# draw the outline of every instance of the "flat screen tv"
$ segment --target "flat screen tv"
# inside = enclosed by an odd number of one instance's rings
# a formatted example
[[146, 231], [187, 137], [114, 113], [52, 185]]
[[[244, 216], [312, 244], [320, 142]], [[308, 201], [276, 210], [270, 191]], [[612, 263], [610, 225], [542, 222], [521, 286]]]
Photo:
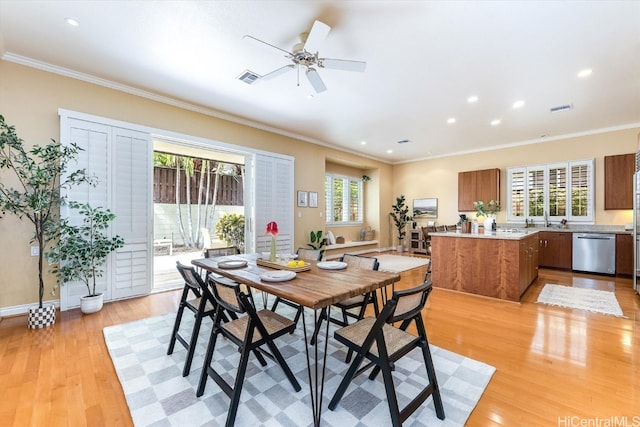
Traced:
[[419, 199], [413, 199], [413, 207], [414, 217], [427, 218], [437, 218], [437, 198], [423, 198]]

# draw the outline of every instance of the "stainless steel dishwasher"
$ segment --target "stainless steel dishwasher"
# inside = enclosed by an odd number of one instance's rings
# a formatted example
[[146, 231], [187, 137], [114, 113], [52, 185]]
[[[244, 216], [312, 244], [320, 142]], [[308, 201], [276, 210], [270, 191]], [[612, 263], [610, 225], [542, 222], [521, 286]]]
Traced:
[[609, 274], [615, 274], [615, 234], [585, 233], [573, 233], [572, 270]]

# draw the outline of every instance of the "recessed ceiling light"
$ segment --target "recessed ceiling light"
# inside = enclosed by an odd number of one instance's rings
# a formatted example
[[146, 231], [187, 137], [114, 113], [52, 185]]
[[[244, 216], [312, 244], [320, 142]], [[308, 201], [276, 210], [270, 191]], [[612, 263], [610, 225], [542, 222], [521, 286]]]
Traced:
[[492, 120], [491, 123], [492, 126], [496, 126], [500, 124], [501, 122], [501, 120], [499, 119], [494, 119], [496, 120]]
[[456, 119], [452, 117], [453, 118], [449, 118], [447, 121], [448, 124], [452, 124], [456, 122]]
[[368, 143], [364, 140], [363, 140], [359, 143], [362, 145], [366, 145]]
[[312, 94], [308, 94], [307, 97], [307, 99], [313, 99], [314, 97], [314, 95]]
[[80, 25], [78, 21], [77, 20], [73, 18], [67, 17], [66, 19], [65, 17], [65, 22], [70, 25], [74, 27], [78, 27]]
[[525, 101], [521, 100], [517, 100], [513, 105], [514, 110], [515, 109], [520, 108], [525, 105]]
[[581, 70], [577, 75], [578, 77], [582, 78], [590, 76], [592, 73], [592, 69], [583, 69], [585, 70]]
[[467, 100], [468, 102], [469, 103], [473, 103], [477, 102], [479, 98], [477, 97], [479, 96], [470, 96], [470, 98], [469, 96]]
[[387, 152], [387, 154], [389, 154], [393, 153], [393, 150], [389, 149], [385, 152]]

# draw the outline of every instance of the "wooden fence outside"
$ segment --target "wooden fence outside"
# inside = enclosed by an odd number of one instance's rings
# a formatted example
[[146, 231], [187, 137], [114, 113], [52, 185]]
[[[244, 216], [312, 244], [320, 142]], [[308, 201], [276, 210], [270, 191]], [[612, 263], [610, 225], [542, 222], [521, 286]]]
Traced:
[[[176, 193], [176, 170], [172, 168], [154, 167], [153, 195], [154, 199], [154, 203], [175, 203]], [[242, 176], [235, 177], [230, 175], [220, 175], [219, 179], [216, 204], [221, 205], [241, 206], [244, 205], [243, 194]], [[191, 204], [197, 204], [199, 187], [200, 172], [196, 170], [190, 178]], [[180, 203], [186, 203], [186, 179], [185, 170], [180, 170]], [[213, 173], [211, 173], [210, 187], [209, 192], [209, 203], [212, 203], [215, 177]], [[201, 203], [203, 204], [206, 196], [204, 193]], [[205, 177], [205, 192], [206, 190], [206, 175]]]

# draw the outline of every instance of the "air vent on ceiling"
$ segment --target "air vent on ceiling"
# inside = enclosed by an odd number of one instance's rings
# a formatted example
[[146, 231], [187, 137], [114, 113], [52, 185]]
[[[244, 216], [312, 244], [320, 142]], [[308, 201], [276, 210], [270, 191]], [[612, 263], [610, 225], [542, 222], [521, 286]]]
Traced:
[[403, 144], [408, 143], [411, 141], [407, 139], [404, 139], [402, 140], [397, 141], [398, 144]]
[[245, 70], [238, 78], [240, 80], [248, 84], [253, 84], [254, 82], [260, 78], [260, 76], [256, 73], [249, 70]]
[[560, 105], [555, 107], [551, 107], [550, 110], [550, 112], [554, 113], [555, 112], [564, 111], [573, 109], [573, 104], [566, 104], [564, 105]]

